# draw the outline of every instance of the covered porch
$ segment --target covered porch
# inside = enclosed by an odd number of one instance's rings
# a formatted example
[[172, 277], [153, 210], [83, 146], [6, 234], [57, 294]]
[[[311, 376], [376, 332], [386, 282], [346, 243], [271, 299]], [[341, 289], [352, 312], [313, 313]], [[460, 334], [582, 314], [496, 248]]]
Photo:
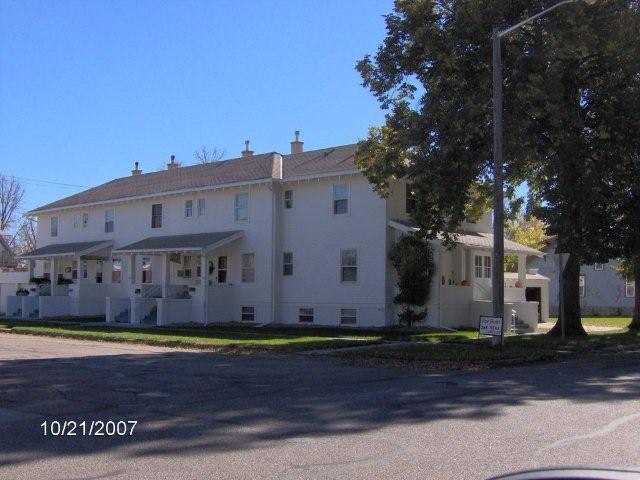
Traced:
[[114, 250], [113, 254], [126, 258], [129, 268], [127, 296], [111, 297], [106, 298], [106, 322], [157, 325], [181, 323], [206, 323], [208, 308], [210, 280], [213, 265], [210, 255], [215, 250], [243, 238], [243, 231], [229, 231], [194, 234], [151, 237]]
[[89, 316], [104, 315], [104, 299], [107, 287], [104, 283], [104, 263], [111, 257], [112, 241], [95, 241], [47, 245], [20, 257], [28, 261], [29, 269], [29, 285], [20, 295], [10, 296], [7, 300], [7, 315], [25, 318], [44, 318], [70, 316]]
[[[437, 303], [431, 307], [432, 312], [437, 312], [439, 326], [454, 328], [461, 327], [470, 327], [477, 328], [480, 315], [492, 315], [492, 272], [495, 267], [492, 253], [494, 236], [490, 233], [478, 232], [460, 232], [456, 239], [455, 246], [450, 249], [445, 248], [440, 241], [434, 241], [437, 274], [433, 281], [435, 285], [431, 300]], [[526, 271], [526, 260], [528, 256], [543, 256], [542, 252], [504, 238], [505, 257], [512, 256], [514, 263], [512, 272], [505, 272], [505, 304], [503, 316], [506, 330], [514, 328], [519, 331], [532, 331], [536, 329], [539, 322], [548, 318], [548, 278]], [[398, 221], [390, 221], [388, 225], [397, 231], [397, 235], [418, 232], [417, 227]]]

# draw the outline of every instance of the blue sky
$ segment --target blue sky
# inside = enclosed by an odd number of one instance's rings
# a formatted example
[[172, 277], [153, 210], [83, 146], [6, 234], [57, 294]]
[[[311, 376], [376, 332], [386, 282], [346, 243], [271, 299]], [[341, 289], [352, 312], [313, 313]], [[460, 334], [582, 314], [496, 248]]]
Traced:
[[143, 171], [158, 170], [172, 153], [182, 162], [191, 163], [193, 151], [202, 144], [226, 150], [226, 159], [238, 156], [248, 138], [254, 151], [287, 151], [295, 129], [301, 130], [306, 149], [350, 143], [365, 137], [369, 125], [382, 123], [384, 117], [372, 95], [362, 87], [354, 65], [365, 53], [373, 53], [385, 35], [383, 15], [392, 9], [392, 0], [307, 1], [211, 0], [140, 1], [108, 0], [59, 0], [53, 1], [1, 0], [0, 5], [0, 173], [20, 177], [27, 191], [23, 211], [83, 189], [66, 185], [92, 186], [129, 173], [134, 161], [139, 161]]

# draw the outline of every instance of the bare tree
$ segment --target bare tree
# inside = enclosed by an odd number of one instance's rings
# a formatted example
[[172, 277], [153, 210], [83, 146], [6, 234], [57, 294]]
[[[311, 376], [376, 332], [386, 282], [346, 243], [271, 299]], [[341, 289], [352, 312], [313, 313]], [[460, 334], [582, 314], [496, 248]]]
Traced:
[[25, 217], [13, 236], [10, 242], [10, 246], [16, 255], [22, 255], [36, 249], [36, 242], [37, 222], [35, 217]]
[[193, 156], [197, 163], [202, 164], [217, 162], [223, 158], [226, 152], [223, 150], [218, 150], [218, 148], [213, 148], [213, 150], [210, 150], [204, 145], [199, 148], [195, 150]]
[[0, 174], [0, 231], [8, 231], [13, 226], [16, 221], [17, 211], [21, 204], [25, 193], [24, 189], [18, 180], [14, 177], [10, 177]]

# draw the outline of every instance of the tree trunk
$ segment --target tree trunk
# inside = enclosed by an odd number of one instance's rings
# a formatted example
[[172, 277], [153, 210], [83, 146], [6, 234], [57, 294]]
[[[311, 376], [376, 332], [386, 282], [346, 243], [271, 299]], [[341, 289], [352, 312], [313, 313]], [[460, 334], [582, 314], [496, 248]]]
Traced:
[[[583, 327], [581, 322], [580, 301], [579, 285], [580, 269], [580, 260], [577, 256], [572, 254], [567, 263], [563, 273], [563, 298], [565, 319], [564, 320], [566, 336], [583, 336], [587, 334]], [[558, 321], [548, 335], [561, 336], [561, 328], [560, 313], [559, 311]]]
[[629, 325], [629, 329], [634, 330], [640, 330], [640, 296], [637, 291], [638, 287], [640, 284], [640, 254], [635, 254], [632, 259], [633, 265], [633, 273], [635, 285], [635, 292], [634, 307], [633, 318], [631, 324]]

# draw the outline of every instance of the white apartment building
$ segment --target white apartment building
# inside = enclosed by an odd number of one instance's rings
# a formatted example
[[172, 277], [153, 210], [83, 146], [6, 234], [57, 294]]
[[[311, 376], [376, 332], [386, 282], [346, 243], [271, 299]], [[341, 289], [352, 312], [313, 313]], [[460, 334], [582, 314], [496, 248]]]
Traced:
[[[108, 322], [152, 324], [238, 322], [382, 327], [397, 324], [397, 307], [392, 303], [396, 288], [395, 273], [388, 259], [389, 247], [398, 236], [415, 230], [408, 215], [407, 184], [398, 180], [387, 199], [380, 198], [354, 164], [355, 144], [305, 152], [297, 135], [289, 154], [269, 153], [253, 155], [248, 146], [239, 158], [207, 164], [180, 167], [172, 157], [166, 170], [144, 174], [137, 165], [131, 174], [32, 210], [38, 221], [37, 249], [23, 257], [30, 260], [33, 278], [50, 278], [50, 284], [31, 285], [27, 296], [11, 296], [7, 301], [7, 315], [24, 318], [105, 315]], [[490, 313], [491, 226], [489, 213], [479, 223], [462, 225], [457, 247], [450, 251], [433, 241], [438, 272], [434, 279], [426, 323], [435, 326], [477, 325], [479, 313]], [[520, 269], [506, 289], [506, 317], [514, 310], [525, 323], [537, 323], [540, 303], [545, 316], [543, 302], [526, 301], [527, 282], [537, 281], [525, 272], [526, 257], [542, 253], [506, 240], [506, 252], [519, 255]]]

